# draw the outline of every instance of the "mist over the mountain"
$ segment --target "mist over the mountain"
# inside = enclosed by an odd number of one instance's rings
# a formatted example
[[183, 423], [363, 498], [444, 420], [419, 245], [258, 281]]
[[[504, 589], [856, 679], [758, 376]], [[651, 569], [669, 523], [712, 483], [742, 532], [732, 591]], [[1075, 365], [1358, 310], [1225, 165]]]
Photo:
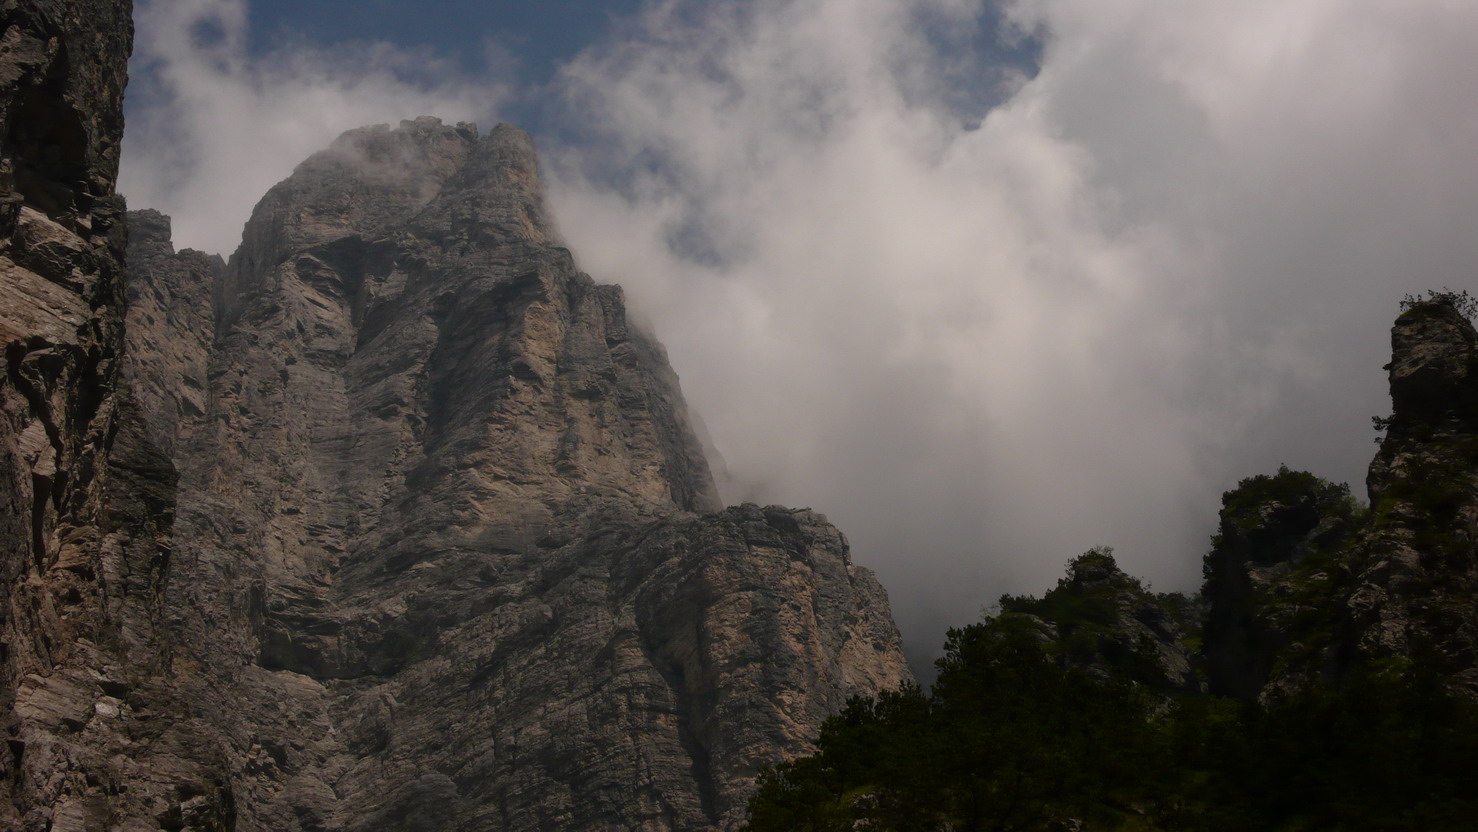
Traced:
[[[1359, 486], [1372, 450], [1369, 416], [1385, 413], [1386, 328], [1401, 294], [1431, 287], [1473, 288], [1477, 120], [1473, 115], [1478, 7], [1442, 2], [1017, 2], [1000, 28], [953, 39], [997, 16], [972, 0], [659, 2], [572, 61], [547, 90], [512, 90], [494, 62], [481, 78], [432, 55], [386, 44], [328, 48], [286, 40], [262, 55], [243, 41], [248, 4], [235, 0], [155, 0], [141, 4], [121, 189], [133, 203], [173, 214], [176, 244], [230, 253], [253, 202], [299, 160], [346, 128], [426, 114], [486, 123], [537, 93], [547, 124], [537, 125], [556, 220], [585, 271], [626, 288], [635, 310], [649, 319], [726, 463], [725, 499], [814, 506], [849, 535], [858, 562], [877, 569], [916, 662], [936, 651], [944, 626], [965, 622], [999, 592], [1040, 591], [1073, 555], [1097, 544], [1115, 545], [1122, 566], [1166, 589], [1194, 585], [1221, 491], [1283, 462]], [[1026, 75], [966, 51], [967, 44], [1040, 38], [1039, 71]]]

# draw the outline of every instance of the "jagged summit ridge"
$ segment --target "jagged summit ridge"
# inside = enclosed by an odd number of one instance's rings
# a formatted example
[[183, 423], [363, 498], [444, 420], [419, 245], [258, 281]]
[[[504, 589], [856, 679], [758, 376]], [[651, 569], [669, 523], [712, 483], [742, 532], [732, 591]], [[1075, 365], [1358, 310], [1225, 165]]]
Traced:
[[290, 177], [272, 188], [255, 208], [216, 301], [224, 319], [232, 318], [241, 299], [265, 288], [278, 264], [273, 258], [350, 238], [372, 240], [416, 217], [416, 231], [441, 242], [459, 234], [463, 240], [548, 242], [553, 236], [544, 214], [542, 193], [532, 139], [524, 131], [503, 123], [481, 138], [474, 124], [445, 125], [433, 117], [402, 122], [397, 129], [382, 124], [349, 131], [299, 165]]
[[[223, 364], [217, 371], [240, 379], [266, 364], [279, 363], [278, 380], [241, 404], [269, 408], [265, 421], [298, 411], [329, 436], [282, 465], [299, 470], [294, 486], [328, 477], [341, 484], [334, 511], [369, 522], [385, 508], [443, 526], [532, 526], [578, 490], [626, 494], [648, 505], [692, 510], [718, 507], [711, 476], [687, 421], [677, 384], [656, 342], [626, 325], [619, 289], [599, 286], [575, 269], [568, 252], [551, 244], [531, 141], [518, 129], [501, 125], [480, 139], [473, 129], [422, 118], [393, 130], [379, 127], [350, 131], [271, 190], [255, 211], [216, 295], [224, 354], [254, 357]], [[422, 498], [437, 499], [454, 490], [465, 510], [431, 520], [413, 506]], [[414, 481], [415, 488], [394, 493], [382, 490], [385, 480]], [[499, 499], [475, 511], [466, 500], [474, 493]], [[330, 498], [321, 487], [303, 499]], [[331, 426], [330, 412], [349, 418]]]

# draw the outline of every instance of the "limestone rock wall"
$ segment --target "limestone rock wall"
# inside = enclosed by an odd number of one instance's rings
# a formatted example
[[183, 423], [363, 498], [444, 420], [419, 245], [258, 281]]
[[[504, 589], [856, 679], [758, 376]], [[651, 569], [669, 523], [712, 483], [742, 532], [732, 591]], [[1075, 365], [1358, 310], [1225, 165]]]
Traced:
[[176, 458], [204, 415], [207, 404], [207, 368], [215, 336], [211, 297], [225, 264], [218, 256], [187, 250], [175, 253], [171, 239], [169, 218], [149, 209], [128, 212], [129, 243], [127, 253], [128, 287], [124, 361], [121, 369], [145, 431], [165, 454]]
[[7, 749], [0, 757], [0, 829], [66, 832], [106, 829], [228, 829], [232, 817], [226, 773], [212, 764], [216, 749], [189, 732], [187, 704], [157, 679], [166, 653], [164, 594], [169, 572], [177, 472], [142, 413], [150, 409], [147, 394], [132, 394], [125, 337], [125, 226], [122, 201], [114, 192], [122, 127], [122, 96], [132, 32], [129, 2], [24, 0], [0, 4], [0, 336], [7, 366], [0, 380], [0, 706]]
[[[854, 694], [872, 694], [908, 679], [883, 589], [850, 559], [843, 536], [813, 512], [751, 506], [723, 510], [662, 346], [628, 320], [620, 290], [581, 274], [545, 216], [534, 150], [526, 133], [502, 125], [483, 137], [474, 127], [423, 120], [351, 131], [265, 196], [205, 304], [197, 287], [214, 266], [203, 256], [169, 251], [158, 215], [136, 215], [134, 315], [173, 323], [185, 336], [141, 323], [135, 354], [150, 361], [138, 398], [181, 474], [166, 606], [171, 612], [170, 688], [191, 705], [199, 735], [221, 751], [239, 829], [702, 829], [735, 827], [758, 767], [806, 750], [821, 721]], [[202, 330], [214, 328], [207, 367], [197, 361]]]
[[5, 374], [0, 380], [0, 621], [0, 696], [8, 753], [0, 756], [0, 783], [8, 799], [0, 803], [0, 828], [74, 828], [108, 797], [89, 787], [86, 776], [98, 761], [77, 736], [88, 731], [103, 695], [93, 679], [109, 656], [99, 533], [112, 421], [111, 385], [121, 345], [124, 237], [121, 202], [113, 193], [122, 125], [121, 93], [131, 41], [127, 6], [108, 2], [19, 2], [0, 7], [4, 46], [0, 53], [0, 338], [5, 350]]

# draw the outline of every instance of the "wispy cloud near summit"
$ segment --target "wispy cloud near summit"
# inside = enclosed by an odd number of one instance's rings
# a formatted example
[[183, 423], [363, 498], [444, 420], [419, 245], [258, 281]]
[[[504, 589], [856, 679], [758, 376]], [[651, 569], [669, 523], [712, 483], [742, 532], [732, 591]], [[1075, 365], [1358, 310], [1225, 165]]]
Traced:
[[229, 255], [239, 241], [241, 228], [256, 201], [298, 163], [347, 129], [434, 113], [448, 120], [491, 120], [509, 91], [492, 78], [466, 76], [458, 66], [424, 49], [406, 49], [385, 40], [328, 48], [288, 38], [259, 53], [247, 48], [247, 0], [147, 0], [136, 5], [137, 39], [129, 93], [128, 126], [120, 188], [134, 206], [155, 208], [173, 216], [177, 244]]

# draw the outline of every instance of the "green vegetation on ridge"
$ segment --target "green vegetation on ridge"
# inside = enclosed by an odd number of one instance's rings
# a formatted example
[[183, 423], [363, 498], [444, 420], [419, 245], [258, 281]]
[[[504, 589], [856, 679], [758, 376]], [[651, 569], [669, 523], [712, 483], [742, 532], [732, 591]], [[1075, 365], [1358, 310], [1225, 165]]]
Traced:
[[[1274, 475], [1249, 478], [1224, 495], [1220, 529], [1206, 558], [1206, 583], [1200, 598], [1155, 594], [1117, 568], [1110, 548], [1098, 547], [1071, 561], [1056, 587], [1042, 596], [1002, 596], [997, 613], [950, 632], [933, 691], [908, 688], [872, 700], [856, 699], [823, 726], [816, 753], [766, 770], [750, 803], [749, 832], [857, 830], [979, 831], [1156, 830], [1198, 832], [1468, 830], [1478, 816], [1478, 703], [1451, 692], [1432, 665], [1405, 660], [1368, 661], [1322, 681], [1319, 674], [1297, 676], [1297, 666], [1316, 667], [1337, 638], [1337, 614], [1351, 585], [1350, 549], [1371, 515], [1347, 489], [1285, 466]], [[1236, 695], [1208, 695], [1194, 682], [1209, 662], [1202, 652], [1213, 653], [1211, 679]], [[1304, 681], [1278, 696], [1257, 696], [1269, 680], [1291, 672]], [[1177, 680], [1173, 657], [1184, 654], [1190, 668]]]
[[930, 695], [912, 687], [871, 700], [856, 699], [823, 726], [816, 754], [768, 769], [750, 805], [749, 832], [830, 832], [834, 830], [1194, 830], [1242, 832], [1273, 830], [1469, 830], [1478, 814], [1478, 795], [1471, 783], [1478, 758], [1478, 706], [1446, 691], [1437, 677], [1408, 666], [1372, 668], [1338, 691], [1319, 684], [1274, 706], [1201, 695], [1181, 695], [1167, 702], [1120, 671], [1103, 676], [1059, 661], [1061, 646], [1044, 636], [1033, 616], [1007, 612], [950, 632], [937, 683]]
[[1004, 596], [994, 615], [950, 633], [933, 692], [910, 688], [871, 701], [855, 700], [822, 728], [816, 752], [765, 771], [750, 804], [750, 832], [857, 830], [928, 832], [1063, 832], [1157, 830], [1184, 832], [1458, 832], [1478, 825], [1478, 544], [1478, 331], [1478, 298], [1446, 289], [1406, 298], [1392, 334], [1392, 416], [1374, 419], [1384, 438], [1368, 479], [1372, 506], [1360, 505], [1347, 488], [1289, 468], [1244, 480], [1224, 495], [1219, 528], [1203, 561], [1203, 587], [1197, 598], [1155, 594], [1116, 567], [1110, 549], [1097, 548], [1070, 562], [1066, 576], [1044, 596]]

